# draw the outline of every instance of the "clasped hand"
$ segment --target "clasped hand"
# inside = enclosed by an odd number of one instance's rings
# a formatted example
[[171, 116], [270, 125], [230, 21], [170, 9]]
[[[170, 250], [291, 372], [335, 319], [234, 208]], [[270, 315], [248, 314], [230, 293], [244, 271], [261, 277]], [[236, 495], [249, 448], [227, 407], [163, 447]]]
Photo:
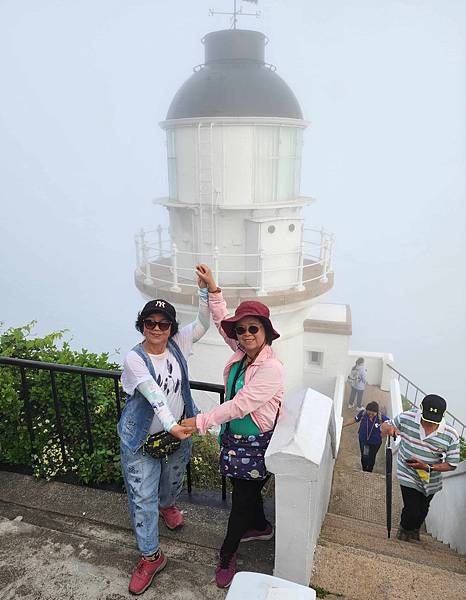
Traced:
[[193, 432], [191, 428], [190, 427], [186, 427], [182, 422], [181, 424], [177, 424], [173, 426], [170, 430], [170, 434], [177, 439], [182, 440], [189, 438], [192, 434]]
[[191, 432], [192, 433], [196, 433], [198, 430], [196, 424], [196, 417], [189, 417], [191, 418], [186, 418], [181, 421], [181, 425]]

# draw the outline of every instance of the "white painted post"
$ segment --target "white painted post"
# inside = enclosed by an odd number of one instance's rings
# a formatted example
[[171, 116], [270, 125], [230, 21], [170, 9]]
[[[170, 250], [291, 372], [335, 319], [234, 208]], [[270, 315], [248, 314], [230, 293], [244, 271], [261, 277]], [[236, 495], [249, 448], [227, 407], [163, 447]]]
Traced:
[[170, 291], [175, 292], [181, 292], [181, 288], [178, 284], [177, 260], [177, 247], [175, 243], [173, 243], [172, 248], [172, 265], [173, 285], [170, 287]]
[[320, 253], [319, 258], [322, 263], [324, 259], [325, 245], [325, 231], [323, 227], [321, 227], [320, 234]]
[[329, 271], [333, 271], [333, 251], [335, 240], [335, 234], [331, 233], [329, 236], [330, 239], [329, 244], [329, 264], [328, 269]]
[[315, 548], [322, 524], [329, 504], [332, 476], [336, 453], [336, 442], [335, 419], [332, 399], [312, 389], [307, 389], [285, 396], [280, 417], [265, 456], [267, 469], [275, 474], [276, 527], [274, 575], [304, 585], [309, 585]]
[[143, 271], [144, 265], [144, 253], [145, 235], [144, 230], [141, 228], [135, 236], [136, 245], [137, 251], [137, 257], [138, 267]]
[[135, 234], [134, 238], [135, 244], [136, 261], [136, 265], [137, 269], [139, 269], [141, 265], [140, 249], [139, 238], [139, 234]]
[[321, 279], [323, 283], [327, 283], [328, 281], [327, 273], [328, 271], [328, 241], [326, 236], [325, 236], [322, 241], [323, 253], [322, 277]]
[[217, 285], [219, 285], [219, 261], [218, 250], [218, 246], [214, 246], [213, 259], [214, 275]]
[[305, 248], [301, 247], [300, 255], [299, 257], [298, 276], [298, 280], [296, 288], [297, 291], [303, 291], [307, 288], [303, 285], [303, 279], [304, 257], [304, 249]]
[[390, 391], [390, 383], [391, 379], [395, 377], [394, 371], [387, 366], [393, 363], [393, 354], [384, 354], [383, 359], [382, 373], [380, 387], [382, 391]]
[[141, 237], [142, 259], [142, 267], [145, 273], [144, 284], [147, 285], [151, 285], [152, 283], [151, 271], [149, 259], [148, 246], [145, 241], [145, 235], [142, 229], [140, 233]]
[[262, 250], [261, 251], [259, 255], [259, 286], [257, 292], [257, 296], [265, 296], [267, 295], [267, 291], [265, 290], [264, 283], [264, 254]]
[[163, 254], [162, 241], [162, 232], [163, 230], [161, 225], [159, 224], [158, 228], [157, 226], [158, 242], [158, 257], [159, 259], [162, 258]]

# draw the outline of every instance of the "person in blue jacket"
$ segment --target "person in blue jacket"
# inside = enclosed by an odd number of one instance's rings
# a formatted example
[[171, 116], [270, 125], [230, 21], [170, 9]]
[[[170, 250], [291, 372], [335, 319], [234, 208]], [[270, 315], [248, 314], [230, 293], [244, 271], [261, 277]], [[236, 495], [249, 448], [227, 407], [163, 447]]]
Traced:
[[381, 434], [381, 424], [390, 419], [386, 416], [379, 413], [379, 406], [377, 402], [372, 401], [367, 404], [366, 409], [361, 410], [353, 417], [344, 423], [343, 428], [359, 422], [359, 431], [358, 431], [361, 456], [362, 471], [372, 472], [375, 463], [376, 457], [382, 443]]

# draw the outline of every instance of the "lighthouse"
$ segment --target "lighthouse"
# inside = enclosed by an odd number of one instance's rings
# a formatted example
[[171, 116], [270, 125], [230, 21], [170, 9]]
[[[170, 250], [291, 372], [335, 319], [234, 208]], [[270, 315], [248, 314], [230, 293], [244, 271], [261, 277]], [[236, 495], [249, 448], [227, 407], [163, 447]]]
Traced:
[[[263, 33], [250, 30], [230, 29], [208, 33], [203, 39], [205, 58], [174, 96], [162, 125], [166, 133], [168, 176], [168, 195], [155, 201], [169, 211], [168, 231], [156, 224], [150, 232], [140, 231], [136, 236], [137, 265], [135, 272], [135, 284], [145, 298], [162, 297], [175, 304], [182, 324], [192, 320], [197, 311], [197, 285], [194, 279], [194, 266], [201, 261], [210, 265], [231, 311], [244, 299], [258, 299], [269, 306], [273, 323], [282, 336], [273, 346], [285, 364], [287, 389], [293, 389], [309, 385], [325, 393], [332, 392], [336, 375], [345, 371], [351, 331], [350, 311], [347, 305], [322, 303], [322, 297], [333, 285], [332, 250], [334, 237], [321, 227], [306, 227], [301, 209], [314, 201], [300, 193], [303, 133], [307, 125], [297, 98], [272, 65], [266, 62], [265, 51], [268, 40]], [[213, 327], [197, 345], [189, 362], [192, 379], [221, 383], [221, 369], [230, 351]]]

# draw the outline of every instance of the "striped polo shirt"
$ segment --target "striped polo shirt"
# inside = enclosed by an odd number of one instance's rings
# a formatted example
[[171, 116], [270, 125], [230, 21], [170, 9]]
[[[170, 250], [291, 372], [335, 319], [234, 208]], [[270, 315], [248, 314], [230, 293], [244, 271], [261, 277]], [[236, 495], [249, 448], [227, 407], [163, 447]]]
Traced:
[[459, 448], [459, 436], [455, 429], [442, 421], [434, 432], [426, 436], [424, 429], [421, 424], [422, 411], [407, 411], [396, 416], [391, 422], [400, 432], [401, 441], [399, 448], [397, 463], [397, 475], [401, 485], [413, 488], [427, 496], [438, 492], [442, 487], [442, 473], [437, 471], [431, 471], [429, 481], [423, 480], [415, 469], [408, 466], [405, 461], [414, 458], [430, 465], [446, 462], [454, 466], [460, 461]]

